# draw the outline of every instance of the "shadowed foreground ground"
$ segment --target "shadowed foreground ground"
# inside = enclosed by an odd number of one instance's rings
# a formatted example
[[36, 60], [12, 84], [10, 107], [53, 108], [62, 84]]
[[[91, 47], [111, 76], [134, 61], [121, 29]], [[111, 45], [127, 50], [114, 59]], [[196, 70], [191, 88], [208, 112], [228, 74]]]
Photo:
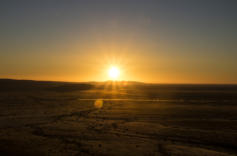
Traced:
[[136, 83], [114, 83], [110, 82], [104, 83], [74, 84], [51, 82], [17, 81], [7, 80], [1, 80], [0, 99], [0, 151], [1, 155], [145, 155], [149, 155], [202, 156], [206, 155], [215, 156], [237, 155], [237, 86], [177, 85], [148, 85]]

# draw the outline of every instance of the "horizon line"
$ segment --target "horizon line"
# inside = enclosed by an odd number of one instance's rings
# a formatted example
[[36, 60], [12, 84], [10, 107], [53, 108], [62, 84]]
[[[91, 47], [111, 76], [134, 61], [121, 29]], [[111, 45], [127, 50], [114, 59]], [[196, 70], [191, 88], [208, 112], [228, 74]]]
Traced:
[[146, 82], [142, 81], [126, 80], [113, 80], [97, 81], [68, 81], [52, 80], [48, 80], [32, 79], [25, 79], [9, 78], [0, 78], [0, 80], [8, 80], [23, 81], [27, 81], [44, 82], [50, 82], [67, 83], [97, 83], [114, 82], [128, 82], [141, 83], [151, 85], [237, 85], [237, 83], [172, 83], [156, 82]]

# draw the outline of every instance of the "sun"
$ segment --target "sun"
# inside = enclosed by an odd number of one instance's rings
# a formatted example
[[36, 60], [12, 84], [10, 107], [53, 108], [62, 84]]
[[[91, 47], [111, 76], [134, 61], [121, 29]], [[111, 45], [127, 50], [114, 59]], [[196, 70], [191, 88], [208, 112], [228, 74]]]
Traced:
[[109, 68], [108, 73], [109, 77], [113, 80], [116, 80], [119, 76], [120, 72], [119, 68], [118, 68], [114, 66], [113, 66]]

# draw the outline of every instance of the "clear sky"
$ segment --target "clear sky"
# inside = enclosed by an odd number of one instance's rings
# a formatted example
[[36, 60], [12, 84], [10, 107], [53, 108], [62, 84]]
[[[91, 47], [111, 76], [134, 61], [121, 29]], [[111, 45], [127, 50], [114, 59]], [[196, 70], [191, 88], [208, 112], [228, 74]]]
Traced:
[[237, 0], [37, 0], [14, 0], [1, 0], [0, 6], [0, 78], [7, 78], [66, 81], [103, 81], [109, 79], [107, 72], [111, 65], [120, 67], [120, 75], [119, 80], [128, 80], [159, 83], [237, 83]]

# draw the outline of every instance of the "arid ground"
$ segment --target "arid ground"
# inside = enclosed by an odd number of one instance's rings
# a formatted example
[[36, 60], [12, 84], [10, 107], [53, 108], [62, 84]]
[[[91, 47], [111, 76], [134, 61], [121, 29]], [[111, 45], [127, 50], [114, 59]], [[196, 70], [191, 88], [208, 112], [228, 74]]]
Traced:
[[3, 155], [71, 155], [118, 155], [173, 156], [220, 156], [237, 155], [237, 86], [233, 85], [168, 85], [146, 84], [133, 82], [75, 83], [47, 82], [27, 81], [5, 80], [0, 80], [0, 154]]

